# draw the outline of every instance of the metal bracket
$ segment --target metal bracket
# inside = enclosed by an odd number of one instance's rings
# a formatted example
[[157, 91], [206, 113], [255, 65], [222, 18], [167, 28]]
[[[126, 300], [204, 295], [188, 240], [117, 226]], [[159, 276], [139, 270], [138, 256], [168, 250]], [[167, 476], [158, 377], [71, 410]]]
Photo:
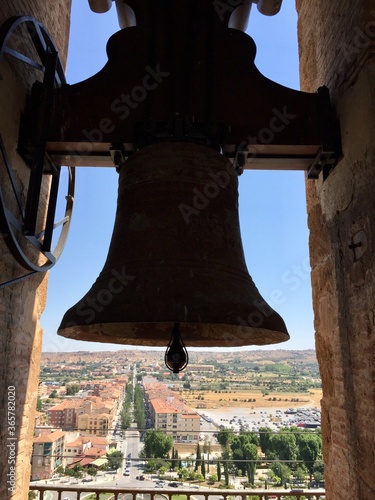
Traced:
[[181, 142], [192, 142], [204, 145], [219, 151], [221, 150], [224, 138], [228, 128], [218, 123], [209, 122], [193, 123], [186, 117], [177, 114], [170, 118], [168, 122], [158, 122], [147, 120], [135, 125], [136, 148], [141, 148], [152, 143], [180, 141]]
[[113, 145], [109, 150], [114, 166], [115, 165], [116, 169], [119, 169], [121, 166], [125, 161], [126, 157], [124, 149], [122, 145], [118, 145]]
[[307, 175], [308, 179], [318, 179], [321, 172], [323, 171], [324, 180], [326, 179], [334, 167], [336, 163], [336, 159], [334, 157], [335, 152], [331, 151], [328, 152], [320, 150], [314, 161], [308, 170]]

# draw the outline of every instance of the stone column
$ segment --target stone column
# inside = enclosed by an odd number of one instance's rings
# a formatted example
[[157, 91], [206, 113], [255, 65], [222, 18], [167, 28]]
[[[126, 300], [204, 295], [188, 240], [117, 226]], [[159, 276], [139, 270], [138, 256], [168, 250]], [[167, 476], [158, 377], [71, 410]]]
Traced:
[[[42, 273], [5, 287], [0, 288], [0, 490], [0, 499], [26, 500], [28, 496], [28, 488], [30, 476], [30, 462], [39, 377], [42, 343], [42, 331], [38, 322], [45, 305], [47, 286], [47, 275]], [[21, 193], [21, 197], [25, 196], [28, 174], [28, 168], [17, 153], [17, 148], [20, 114], [24, 106], [26, 92], [38, 76], [33, 69], [4, 57], [0, 62], [0, 129]], [[52, 3], [41, 0], [6, 0], [0, 4], [0, 24], [12, 16], [33, 15], [47, 27], [58, 48], [63, 61], [65, 62], [69, 29], [70, 0], [58, 0]], [[28, 272], [17, 263], [11, 254], [1, 234], [0, 237], [0, 284], [21, 276]], [[9, 183], [5, 182], [6, 176], [3, 164], [0, 169], [0, 183], [5, 197], [9, 195]], [[46, 197], [47, 185], [42, 193], [42, 197]], [[18, 43], [29, 43], [19, 37]]]
[[375, 496], [375, 477], [373, 471], [375, 455], [375, 430], [372, 424], [375, 412], [375, 264], [374, 254], [375, 220], [375, 178], [374, 174], [375, 154], [375, 2], [356, 0], [349, 1], [297, 0], [301, 80], [303, 90], [314, 91], [323, 84], [329, 87], [339, 120], [341, 129], [343, 154], [337, 166], [328, 176], [322, 174], [317, 181], [306, 180], [308, 219], [310, 234], [310, 250], [317, 353], [323, 383], [322, 426], [327, 500], [373, 500]]

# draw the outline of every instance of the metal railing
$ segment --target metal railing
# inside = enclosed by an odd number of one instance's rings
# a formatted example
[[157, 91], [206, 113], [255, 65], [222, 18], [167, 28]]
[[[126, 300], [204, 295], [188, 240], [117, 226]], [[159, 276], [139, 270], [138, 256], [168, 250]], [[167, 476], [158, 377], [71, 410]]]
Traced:
[[140, 488], [103, 487], [99, 488], [91, 487], [75, 487], [48, 485], [44, 486], [38, 485], [30, 485], [29, 489], [39, 493], [38, 500], [51, 500], [51, 496], [48, 492], [53, 492], [57, 494], [57, 500], [62, 500], [67, 493], [76, 492], [76, 500], [82, 500], [90, 495], [96, 495], [95, 500], [100, 500], [104, 498], [104, 494], [112, 494], [109, 500], [173, 500], [173, 496], [180, 495], [186, 495], [187, 500], [194, 500], [198, 499], [211, 500], [284, 500], [303, 500], [307, 499], [318, 500], [325, 500], [325, 490], [319, 489], [314, 490], [300, 489], [296, 490], [254, 489], [241, 490], [227, 489], [212, 489], [172, 488], [164, 488], [158, 491], [154, 489]]

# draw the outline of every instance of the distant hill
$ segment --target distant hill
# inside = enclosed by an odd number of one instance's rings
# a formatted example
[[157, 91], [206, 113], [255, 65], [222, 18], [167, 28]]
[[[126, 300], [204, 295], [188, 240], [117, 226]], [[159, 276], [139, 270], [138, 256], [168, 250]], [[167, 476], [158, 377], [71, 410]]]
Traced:
[[[252, 364], [256, 363], [260, 365], [270, 363], [304, 364], [317, 367], [317, 362], [315, 350], [311, 349], [307, 350], [287, 350], [283, 349], [267, 350], [255, 350], [230, 352], [226, 351], [194, 351], [190, 349], [189, 354], [190, 362], [196, 364], [226, 364], [230, 365], [235, 363]], [[158, 363], [164, 365], [164, 350], [128, 349], [123, 349], [118, 351], [111, 351], [93, 352], [89, 351], [67, 352], [62, 352], [56, 353], [46, 352], [42, 354], [42, 365], [50, 365], [51, 363], [62, 364], [75, 364], [83, 361], [87, 363], [94, 362], [104, 362], [109, 361], [115, 364], [120, 363], [125, 364], [139, 363], [143, 364], [147, 361], [148, 364]]]

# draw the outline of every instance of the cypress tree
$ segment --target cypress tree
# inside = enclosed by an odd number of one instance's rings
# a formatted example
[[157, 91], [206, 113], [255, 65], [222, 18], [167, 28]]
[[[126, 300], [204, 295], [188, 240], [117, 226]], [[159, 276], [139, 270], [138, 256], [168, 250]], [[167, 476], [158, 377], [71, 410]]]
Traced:
[[219, 460], [217, 463], [217, 473], [218, 481], [221, 481], [221, 465]]
[[201, 464], [201, 473], [204, 479], [206, 476], [206, 470], [205, 463], [204, 459], [202, 459]]
[[201, 458], [201, 451], [199, 442], [198, 441], [196, 452], [196, 456], [195, 469], [193, 470], [197, 471], [200, 464]]

